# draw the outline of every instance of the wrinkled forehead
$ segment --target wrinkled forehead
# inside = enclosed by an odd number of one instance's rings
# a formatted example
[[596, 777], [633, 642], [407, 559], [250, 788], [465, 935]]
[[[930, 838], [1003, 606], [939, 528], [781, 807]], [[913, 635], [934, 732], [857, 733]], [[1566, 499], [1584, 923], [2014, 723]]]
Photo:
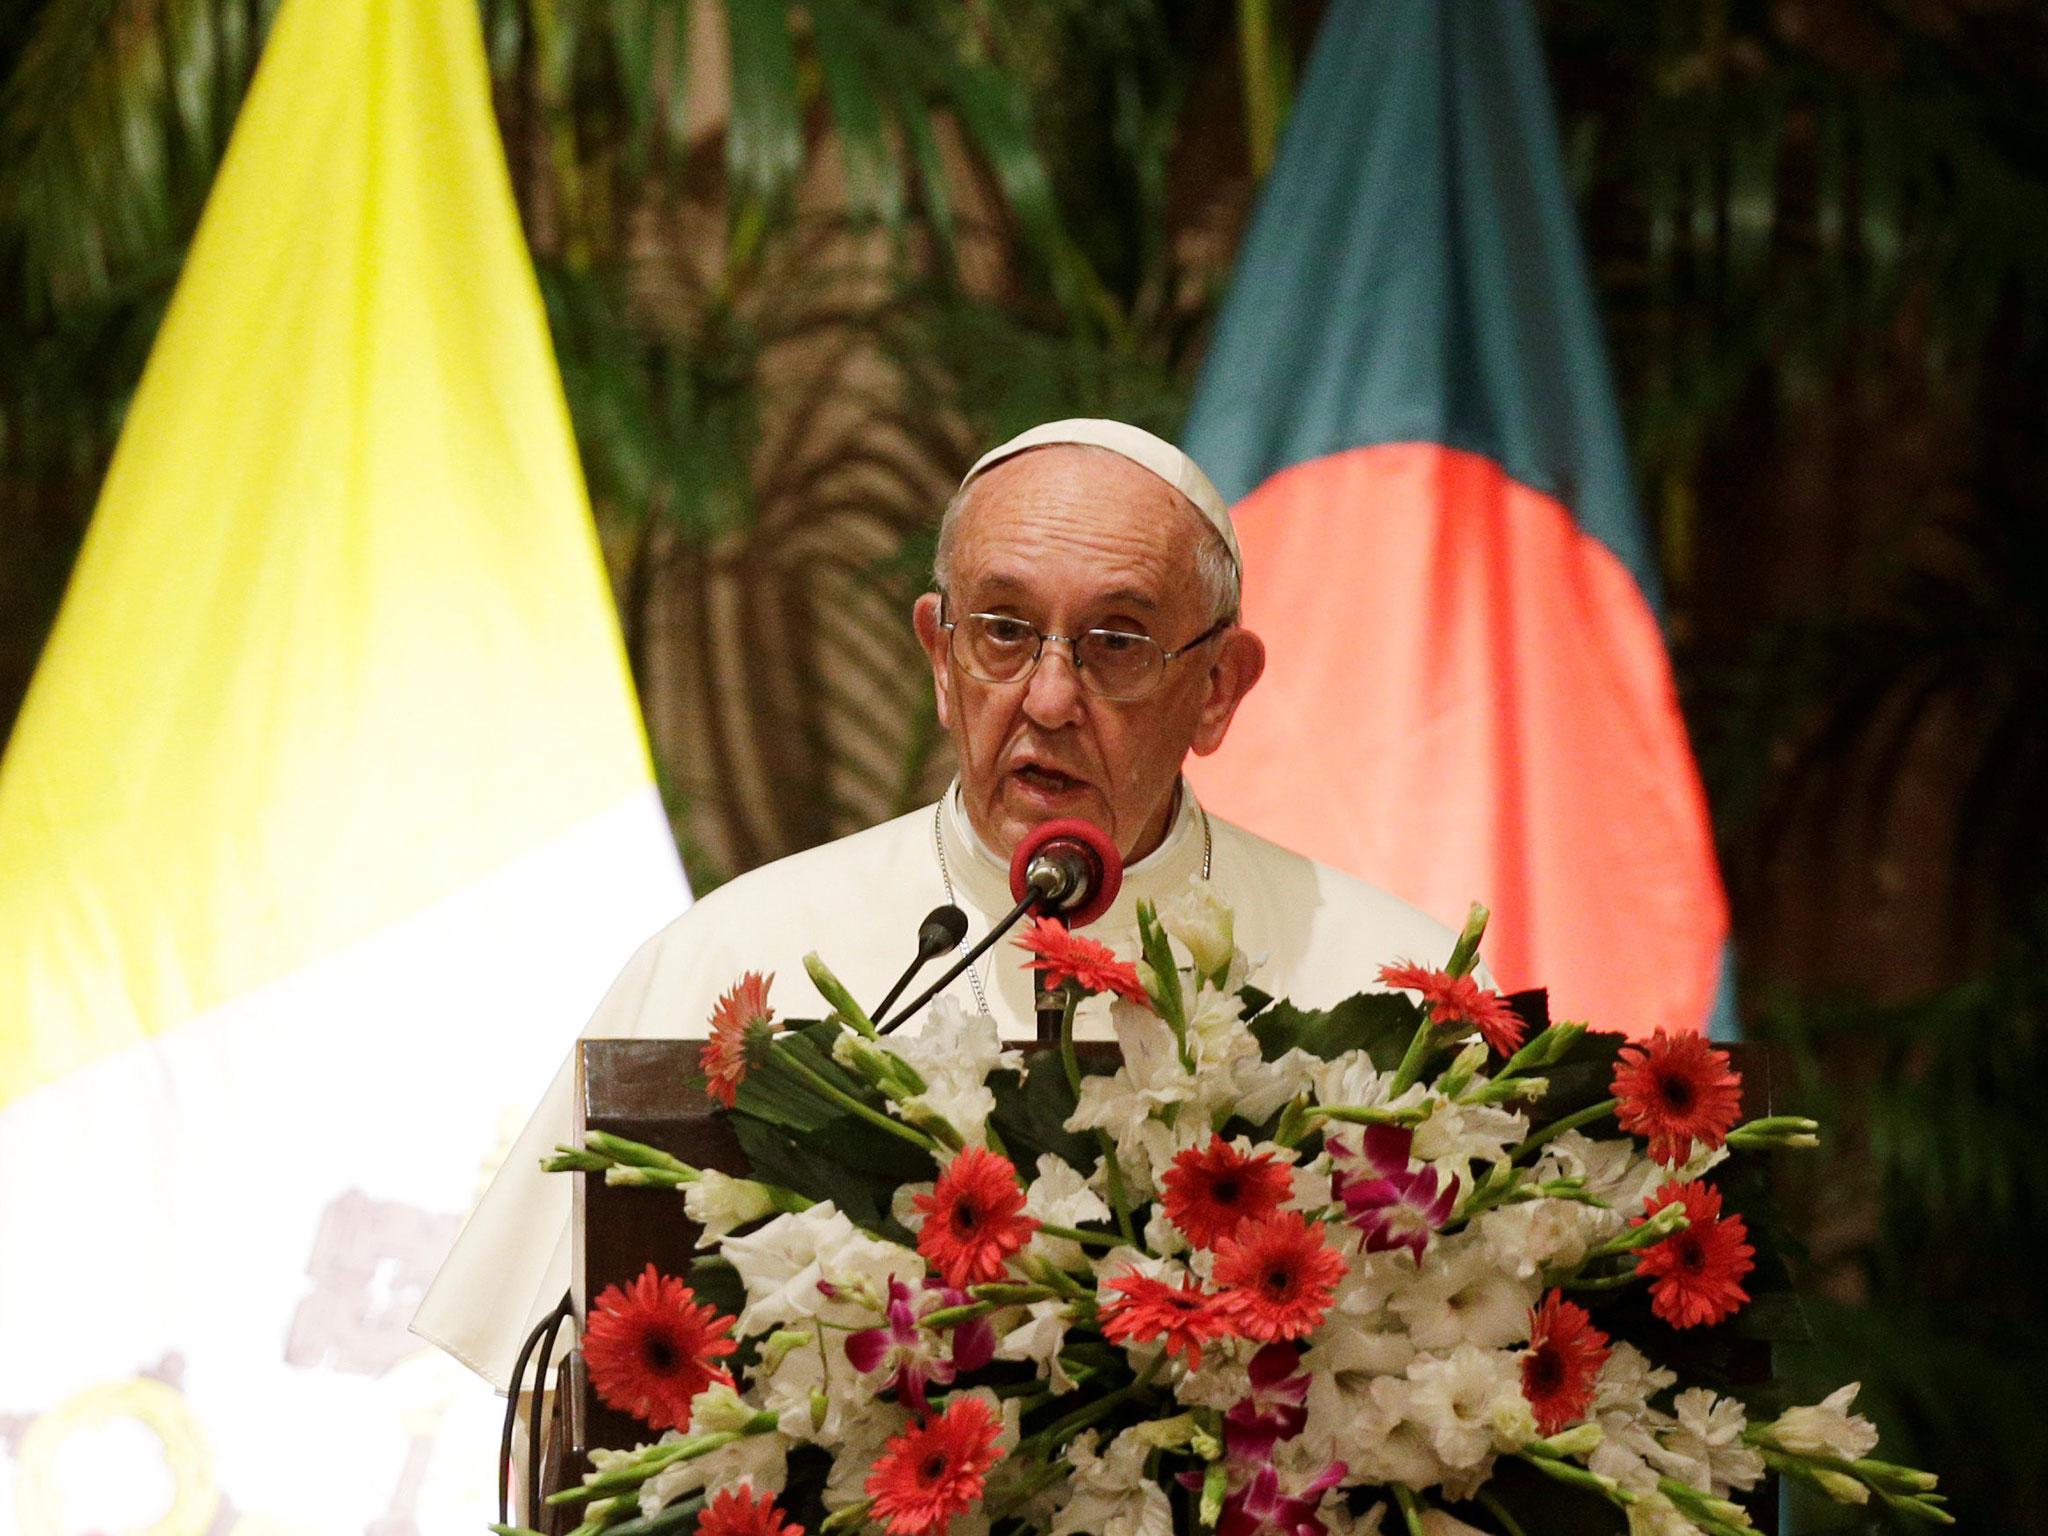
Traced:
[[961, 481], [960, 492], [964, 494], [986, 473], [1020, 456], [1054, 446], [1091, 448], [1116, 455], [1162, 483], [1220, 538], [1233, 569], [1241, 572], [1241, 555], [1227, 504], [1199, 465], [1182, 450], [1151, 433], [1129, 424], [1102, 418], [1070, 418], [1033, 427], [984, 454]]
[[1010, 457], [970, 483], [959, 505], [953, 566], [964, 592], [1029, 592], [1051, 582], [1070, 593], [1082, 588], [1130, 598], [1143, 608], [1167, 607], [1185, 590], [1198, 591], [1197, 546], [1216, 540], [1207, 519], [1186, 496], [1121, 456], [1092, 445], [1040, 445]]

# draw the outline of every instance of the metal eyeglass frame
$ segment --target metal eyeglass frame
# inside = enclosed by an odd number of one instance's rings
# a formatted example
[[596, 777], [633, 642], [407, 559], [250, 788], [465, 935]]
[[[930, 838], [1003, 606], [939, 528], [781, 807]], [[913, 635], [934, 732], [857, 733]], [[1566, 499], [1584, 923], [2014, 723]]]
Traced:
[[[1041, 660], [1046, 642], [1055, 640], [1066, 644], [1077, 681], [1093, 695], [1116, 702], [1131, 702], [1154, 693], [1166, 676], [1166, 665], [1224, 633], [1237, 622], [1235, 615], [1225, 616], [1183, 645], [1168, 651], [1152, 637], [1125, 630], [1090, 629], [1072, 637], [1045, 631], [1030, 621], [1014, 615], [974, 612], [964, 616], [969, 619], [989, 619], [1022, 624], [1038, 637], [1031, 659], [1013, 678], [997, 679], [984, 677], [961, 664], [968, 675], [992, 686], [1005, 686], [1027, 680]], [[1075, 651], [1078, 641], [1090, 634], [1112, 635], [1149, 644], [1161, 656], [1161, 663], [1150, 684], [1137, 694], [1122, 695], [1107, 693], [1097, 687]], [[957, 632], [959, 621], [945, 618], [947, 594], [941, 592], [940, 628], [950, 636]]]

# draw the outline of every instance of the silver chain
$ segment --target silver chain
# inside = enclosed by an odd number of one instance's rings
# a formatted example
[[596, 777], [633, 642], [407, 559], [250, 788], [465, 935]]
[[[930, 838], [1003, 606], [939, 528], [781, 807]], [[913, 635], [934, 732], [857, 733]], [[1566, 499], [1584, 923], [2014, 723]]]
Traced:
[[[945, 850], [943, 831], [944, 798], [934, 807], [933, 843], [948, 903], [958, 905]], [[1211, 824], [1205, 808], [1196, 806], [1202, 822], [1203, 844], [1200, 877], [1205, 883], [1210, 879], [1213, 856], [1213, 838]], [[991, 1014], [977, 967], [969, 966], [966, 973], [980, 1013], [984, 1015]], [[965, 953], [971, 946], [971, 940], [964, 936], [956, 947], [956, 952]]]

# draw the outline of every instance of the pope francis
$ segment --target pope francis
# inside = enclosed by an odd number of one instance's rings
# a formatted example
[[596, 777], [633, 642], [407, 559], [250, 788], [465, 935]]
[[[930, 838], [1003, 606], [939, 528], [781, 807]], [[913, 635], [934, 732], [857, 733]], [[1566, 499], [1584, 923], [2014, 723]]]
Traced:
[[[1306, 1004], [1330, 1004], [1370, 984], [1379, 964], [1401, 958], [1441, 964], [1454, 943], [1448, 930], [1388, 894], [1207, 815], [1180, 776], [1186, 754], [1214, 752], [1265, 664], [1261, 639], [1237, 623], [1241, 571], [1237, 543], [1223, 499], [1191, 459], [1151, 434], [1117, 422], [1073, 419], [1038, 427], [989, 452], [970, 471], [943, 516], [932, 592], [917, 600], [911, 619], [931, 667], [939, 714], [957, 753], [959, 776], [938, 804], [749, 873], [712, 892], [640, 948], [583, 1032], [595, 1037], [703, 1035], [717, 997], [747, 969], [774, 972], [770, 1001], [784, 1017], [821, 1013], [800, 958], [815, 948], [863, 1003], [878, 1000], [910, 958], [923, 914], [948, 901], [968, 914], [967, 948], [1011, 909], [1008, 861], [1020, 838], [1049, 818], [1084, 817], [1111, 837], [1127, 861], [1121, 894], [1092, 931], [1125, 954], [1135, 953], [1135, 907], [1207, 881], [1235, 913], [1237, 943], [1261, 965], [1262, 984]], [[463, 1231], [412, 1326], [505, 1390], [520, 1343], [569, 1285], [570, 1181], [541, 1173], [540, 1159], [572, 1133], [572, 1067], [564, 1065]], [[1031, 981], [1011, 944], [999, 943], [950, 988], [955, 1002], [993, 1014], [1010, 1038], [1033, 1034]]]

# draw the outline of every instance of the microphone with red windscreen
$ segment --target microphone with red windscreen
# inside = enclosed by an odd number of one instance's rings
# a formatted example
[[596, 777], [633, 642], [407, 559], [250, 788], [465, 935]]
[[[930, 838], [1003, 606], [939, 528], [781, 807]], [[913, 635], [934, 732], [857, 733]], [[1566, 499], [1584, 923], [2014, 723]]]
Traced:
[[1011, 862], [1010, 880], [1013, 897], [1021, 904], [1034, 895], [1036, 911], [1059, 918], [1070, 928], [1080, 928], [1102, 916], [1114, 901], [1120, 887], [1123, 867], [1120, 853], [1109, 837], [1091, 822], [1076, 818], [1063, 818], [1041, 824], [1021, 839]]
[[[880, 1034], [893, 1031], [926, 1004], [1024, 917], [1033, 911], [1077, 928], [1105, 914], [1119, 891], [1123, 867], [1120, 853], [1108, 836], [1092, 824], [1078, 819], [1061, 819], [1039, 825], [1022, 839], [1011, 863], [1011, 886], [1018, 905], [940, 977], [890, 1019], [877, 1023]], [[1038, 1015], [1041, 1038], [1057, 1038], [1058, 994], [1044, 994], [1042, 971], [1036, 975], [1040, 1001]]]

